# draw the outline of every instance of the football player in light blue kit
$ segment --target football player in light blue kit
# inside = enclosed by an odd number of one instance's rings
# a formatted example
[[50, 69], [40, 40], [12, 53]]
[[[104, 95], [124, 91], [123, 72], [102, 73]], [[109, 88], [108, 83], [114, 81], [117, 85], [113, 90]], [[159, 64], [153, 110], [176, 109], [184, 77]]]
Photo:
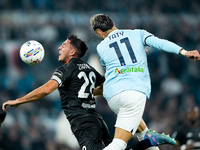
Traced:
[[110, 108], [117, 114], [117, 118], [115, 126], [115, 133], [113, 141], [103, 150], [124, 150], [126, 147], [128, 142], [135, 133], [141, 121], [145, 106], [146, 101], [150, 96], [151, 88], [151, 84], [147, 62], [147, 59], [145, 50], [145, 46], [148, 46], [171, 53], [180, 54], [193, 59], [196, 61], [200, 61], [200, 56], [197, 50], [190, 51], [186, 51], [181, 47], [172, 42], [162, 39], [157, 38], [152, 34], [144, 30], [134, 29], [136, 30], [126, 30], [116, 29], [114, 22], [106, 15], [102, 14], [98, 14], [90, 18], [91, 25], [95, 32], [97, 36], [103, 40], [98, 44], [97, 51], [102, 65], [105, 67], [106, 71], [105, 76], [106, 80], [103, 86], [103, 94], [108, 102]]

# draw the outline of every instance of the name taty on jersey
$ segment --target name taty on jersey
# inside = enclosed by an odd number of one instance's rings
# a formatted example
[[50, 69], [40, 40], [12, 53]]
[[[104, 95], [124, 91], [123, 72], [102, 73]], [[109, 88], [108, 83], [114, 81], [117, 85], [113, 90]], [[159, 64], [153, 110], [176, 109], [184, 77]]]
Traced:
[[114, 39], [118, 37], [123, 36], [124, 32], [122, 31], [120, 32], [118, 32], [113, 34], [107, 37], [111, 40], [112, 39]]
[[86, 69], [90, 69], [90, 66], [87, 64], [77, 64], [80, 71], [81, 70]]

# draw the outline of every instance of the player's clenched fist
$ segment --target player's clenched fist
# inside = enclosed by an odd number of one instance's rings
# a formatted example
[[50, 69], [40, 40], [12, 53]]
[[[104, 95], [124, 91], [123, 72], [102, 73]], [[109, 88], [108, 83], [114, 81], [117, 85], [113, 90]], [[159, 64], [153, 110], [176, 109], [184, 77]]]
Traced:
[[192, 50], [194, 51], [187, 51], [187, 53], [185, 55], [186, 57], [194, 59], [195, 61], [199, 61], [200, 59], [200, 55], [198, 51], [196, 50]]

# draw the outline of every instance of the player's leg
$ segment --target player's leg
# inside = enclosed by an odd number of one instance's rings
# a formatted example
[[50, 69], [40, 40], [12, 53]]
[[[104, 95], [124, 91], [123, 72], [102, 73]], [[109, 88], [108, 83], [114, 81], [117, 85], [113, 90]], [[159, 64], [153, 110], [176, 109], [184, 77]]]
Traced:
[[133, 145], [125, 149], [128, 150], [144, 150], [149, 148], [153, 146], [157, 146], [165, 144], [176, 145], [176, 141], [168, 135], [163, 134], [165, 133], [161, 134], [160, 134], [154, 131], [148, 130], [144, 138], [145, 138], [144, 140], [140, 141], [140, 142]]
[[[138, 128], [135, 134], [136, 134], [137, 137], [139, 141], [143, 140], [145, 135], [146, 135], [146, 134], [148, 130], [148, 126], [147, 128], [146, 124], [143, 119], [142, 119]], [[156, 146], [152, 147], [151, 147], [146, 150], [158, 150], [160, 149]]]
[[143, 140], [145, 135], [146, 135], [146, 134], [148, 130], [148, 129], [143, 119], [142, 119], [135, 134], [136, 134], [137, 137], [139, 141]]
[[[135, 133], [137, 129], [142, 118], [143, 113], [146, 101], [146, 96], [142, 93], [135, 91], [125, 91], [115, 96], [108, 101], [108, 103], [111, 109], [116, 113], [117, 113], [117, 118], [115, 126], [115, 133], [113, 141], [103, 150], [122, 150], [126, 148], [127, 144], [127, 142], [131, 139], [132, 135], [132, 133]], [[134, 96], [134, 100], [133, 98]]]
[[[144, 130], [148, 131], [146, 123], [145, 123], [143, 119], [142, 119], [140, 123], [136, 132], [136, 133], [140, 133], [144, 131], [146, 131]], [[146, 129], [147, 129], [147, 130], [146, 130]]]
[[145, 150], [150, 147], [152, 146], [152, 145], [149, 139], [145, 139], [141, 141], [137, 143], [136, 143], [133, 145], [125, 149], [126, 150]]
[[73, 122], [71, 125], [72, 132], [73, 132], [82, 150], [102, 150], [105, 146], [105, 145], [102, 139], [103, 133], [102, 125], [98, 118], [92, 115], [86, 115], [88, 116], [84, 116], [73, 121]]
[[104, 118], [100, 118], [100, 119], [102, 126], [103, 136], [102, 134], [102, 139], [105, 146], [109, 145], [111, 142], [112, 141], [110, 135], [107, 125], [103, 119]]
[[98, 129], [100, 128], [92, 127], [93, 128], [87, 127], [89, 128], [83, 128], [83, 130], [77, 130], [74, 134], [77, 139], [78, 142], [81, 148], [81, 150], [102, 150], [105, 146], [101, 138], [102, 134], [101, 130]]

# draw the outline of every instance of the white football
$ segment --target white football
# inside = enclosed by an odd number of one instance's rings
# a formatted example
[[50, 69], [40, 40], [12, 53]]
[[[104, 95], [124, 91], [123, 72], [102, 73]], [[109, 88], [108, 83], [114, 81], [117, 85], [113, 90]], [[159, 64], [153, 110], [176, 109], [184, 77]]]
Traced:
[[26, 42], [21, 46], [20, 51], [20, 56], [21, 60], [27, 64], [32, 65], [34, 65], [42, 61], [44, 57], [44, 53], [45, 54], [43, 46], [37, 41], [31, 40]]

